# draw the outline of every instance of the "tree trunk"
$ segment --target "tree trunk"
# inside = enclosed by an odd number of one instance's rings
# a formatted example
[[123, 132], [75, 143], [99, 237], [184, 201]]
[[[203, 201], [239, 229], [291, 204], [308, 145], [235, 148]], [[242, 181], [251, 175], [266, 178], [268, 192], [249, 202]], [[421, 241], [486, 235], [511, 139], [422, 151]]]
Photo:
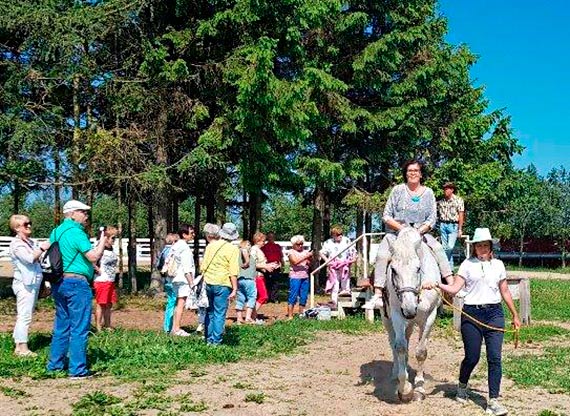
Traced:
[[54, 165], [54, 183], [55, 181], [54, 190], [54, 214], [53, 219], [56, 226], [61, 222], [61, 188], [60, 181], [61, 165], [61, 161], [59, 151], [56, 147], [53, 153]]
[[227, 208], [227, 204], [222, 192], [219, 187], [215, 195], [215, 204], [216, 222], [221, 225], [227, 222], [226, 212]]
[[261, 201], [261, 197], [260, 193], [256, 192], [249, 192], [249, 220], [248, 231], [249, 229], [248, 237], [251, 241], [254, 233], [260, 230], [260, 219]]
[[179, 197], [178, 193], [173, 193], [171, 202], [172, 206], [171, 215], [172, 217], [170, 226], [167, 232], [171, 231], [173, 232], [177, 232], [179, 227]]
[[128, 219], [128, 245], [127, 249], [128, 259], [128, 273], [131, 284], [131, 293], [135, 294], [138, 292], [137, 277], [137, 260], [136, 256], [137, 252], [136, 247], [136, 207], [133, 196], [130, 195], [127, 186], [127, 197]]
[[[80, 145], [80, 134], [81, 136], [80, 124], [81, 120], [79, 94], [80, 80], [80, 75], [75, 74], [73, 78], [73, 95], [72, 99], [73, 103], [73, 118], [74, 124], [72, 141], [71, 162], [72, 179], [76, 182], [79, 178], [78, 172]], [[72, 199], [79, 199], [79, 190], [77, 186], [72, 186]]]
[[[313, 211], [312, 234], [311, 238], [312, 244], [311, 248], [313, 251], [312, 269], [318, 267], [320, 262], [318, 253], [322, 247], [323, 233], [323, 218], [325, 207], [325, 201], [324, 190], [318, 185], [314, 192], [313, 203]], [[322, 284], [320, 277], [319, 280], [319, 284]], [[322, 272], [319, 277], [324, 275]]]
[[214, 197], [213, 192], [209, 191], [211, 192], [206, 191], [205, 194], [206, 216], [206, 222], [211, 223], [216, 223], [215, 201]]
[[[174, 191], [167, 185], [157, 187], [153, 192], [151, 198], [151, 203], [153, 226], [153, 234], [151, 237], [151, 273], [150, 292], [156, 294], [163, 293], [163, 280], [160, 272], [153, 267], [153, 259], [158, 258], [165, 244], [165, 240], [167, 232], [167, 219], [169, 215], [169, 207], [170, 201], [169, 194]], [[156, 165], [165, 167], [168, 163], [168, 156], [166, 138], [167, 114], [166, 109], [163, 109], [158, 116], [155, 133], [156, 147], [155, 151], [156, 157]]]
[[117, 194], [117, 210], [119, 214], [117, 220], [117, 225], [118, 233], [117, 237], [118, 245], [118, 285], [120, 289], [124, 289], [124, 283], [123, 279], [124, 275], [123, 248], [122, 240], [123, 226], [121, 213], [122, 207], [122, 202], [121, 187], [119, 184]]
[[323, 190], [324, 203], [323, 218], [323, 239], [330, 237], [331, 225], [331, 210], [330, 197], [329, 193]]
[[[154, 202], [152, 210], [152, 214], [154, 228], [153, 237], [153, 243], [151, 247], [151, 253], [152, 259], [157, 259], [165, 245], [165, 240], [167, 232], [167, 223], [166, 219], [168, 215], [168, 200], [163, 192], [157, 192], [153, 197]], [[151, 264], [151, 279], [150, 290], [156, 294], [163, 292], [163, 280], [160, 271], [156, 270]]]
[[[364, 233], [368, 233], [372, 232], [372, 215], [370, 212], [364, 211]], [[368, 249], [370, 250], [372, 240], [370, 236], [368, 236], [367, 238], [366, 236]]]
[[[365, 231], [364, 229], [365, 225], [365, 213], [362, 209], [358, 208], [357, 207], [356, 214], [356, 238], [360, 237]], [[361, 239], [356, 245], [357, 252], [361, 257], [363, 248], [363, 243]]]
[[519, 243], [519, 255], [518, 266], [521, 267], [522, 267], [523, 261], [524, 241], [524, 234], [523, 232], [520, 236]]
[[200, 229], [201, 217], [201, 207], [202, 209], [201, 200], [197, 197], [195, 198], [194, 215], [194, 223], [195, 235], [193, 247], [194, 247], [193, 251], [194, 263], [197, 269], [195, 273], [198, 273], [199, 267], [199, 250], [200, 248], [199, 243], [200, 237], [202, 233]]
[[247, 213], [249, 209], [248, 195], [244, 188], [243, 194], [242, 215], [242, 219], [243, 231], [242, 229], [244, 239], [251, 239], [250, 236], [250, 230]]
[[13, 194], [13, 214], [19, 214], [20, 209], [21, 189], [20, 183], [18, 179], [16, 179], [18, 178], [14, 179], [14, 186], [12, 196]]

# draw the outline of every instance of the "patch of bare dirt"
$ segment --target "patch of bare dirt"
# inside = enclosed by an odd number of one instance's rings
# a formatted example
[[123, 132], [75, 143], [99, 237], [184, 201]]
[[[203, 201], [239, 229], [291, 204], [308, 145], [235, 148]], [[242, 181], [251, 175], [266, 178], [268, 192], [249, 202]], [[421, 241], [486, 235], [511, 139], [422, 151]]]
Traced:
[[[174, 397], [188, 393], [193, 401], [204, 401], [209, 408], [201, 413], [207, 415], [280, 416], [297, 416], [344, 415], [357, 416], [386, 415], [397, 416], [482, 415], [487, 394], [486, 375], [478, 368], [472, 380], [474, 401], [466, 405], [457, 404], [453, 399], [459, 364], [462, 358], [462, 349], [459, 337], [435, 337], [431, 343], [426, 369], [426, 397], [424, 401], [402, 404], [398, 402], [393, 383], [389, 378], [391, 366], [391, 353], [385, 332], [357, 336], [322, 332], [314, 342], [299, 350], [296, 354], [273, 359], [207, 366], [202, 378], [190, 371], [183, 371], [173, 376], [174, 384], [166, 393]], [[98, 390], [124, 398], [131, 396], [138, 384], [123, 384], [109, 376], [76, 382], [65, 380], [30, 380], [12, 381], [2, 380], [1, 384], [23, 390], [31, 396], [20, 400], [0, 395], [0, 406], [3, 415], [26, 415], [41, 410], [41, 414], [71, 414], [71, 405], [86, 393]], [[537, 415], [544, 409], [570, 415], [570, 397], [562, 394], [550, 394], [541, 388], [525, 389], [518, 388], [509, 380], [503, 379], [502, 401], [514, 415]], [[246, 395], [263, 393], [263, 403], [246, 402]], [[512, 345], [506, 344], [504, 355], [512, 354]], [[150, 410], [139, 413], [145, 415], [157, 415], [157, 411]], [[411, 357], [412, 377], [415, 359]]]

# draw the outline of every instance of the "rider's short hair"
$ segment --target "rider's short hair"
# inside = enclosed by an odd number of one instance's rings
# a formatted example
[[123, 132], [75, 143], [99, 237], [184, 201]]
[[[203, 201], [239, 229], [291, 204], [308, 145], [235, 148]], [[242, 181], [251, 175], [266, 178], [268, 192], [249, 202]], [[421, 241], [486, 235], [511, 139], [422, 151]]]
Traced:
[[402, 176], [405, 183], [406, 181], [406, 176], [409, 165], [416, 164], [420, 167], [420, 172], [422, 177], [420, 181], [423, 183], [426, 177], [425, 166], [423, 162], [417, 159], [410, 159], [405, 162], [402, 166]]

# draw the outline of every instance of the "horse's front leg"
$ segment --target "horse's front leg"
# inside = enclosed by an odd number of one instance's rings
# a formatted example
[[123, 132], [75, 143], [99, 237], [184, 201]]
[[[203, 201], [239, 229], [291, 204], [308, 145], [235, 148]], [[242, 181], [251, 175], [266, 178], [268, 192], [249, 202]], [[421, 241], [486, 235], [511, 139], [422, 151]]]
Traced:
[[408, 380], [408, 350], [407, 327], [407, 320], [398, 313], [393, 313], [392, 318], [395, 337], [394, 342], [394, 348], [396, 352], [396, 356], [395, 365], [397, 362], [398, 380], [398, 395], [401, 401], [408, 402], [412, 400], [413, 396], [413, 386]]
[[418, 363], [415, 383], [416, 399], [421, 400], [425, 399], [425, 389], [424, 366], [428, 354], [427, 350], [430, 334], [437, 315], [437, 308], [433, 308], [425, 320], [420, 320], [425, 323], [419, 325], [419, 339], [416, 350], [416, 358]]

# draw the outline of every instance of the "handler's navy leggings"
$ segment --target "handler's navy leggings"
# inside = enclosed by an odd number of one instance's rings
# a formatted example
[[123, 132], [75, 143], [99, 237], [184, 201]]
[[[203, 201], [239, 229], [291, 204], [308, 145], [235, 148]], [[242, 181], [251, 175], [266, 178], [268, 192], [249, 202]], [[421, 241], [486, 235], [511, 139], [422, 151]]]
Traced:
[[[498, 398], [499, 394], [502, 375], [501, 355], [504, 333], [499, 331], [487, 329], [482, 327], [464, 315], [462, 315], [461, 330], [465, 353], [465, 357], [461, 364], [459, 378], [459, 382], [467, 384], [471, 374], [478, 362], [480, 357], [483, 338], [485, 340], [488, 368], [489, 398]], [[476, 319], [486, 324], [503, 329], [505, 325], [505, 320], [502, 306], [499, 302], [498, 304], [478, 305], [464, 305], [463, 310]]]

